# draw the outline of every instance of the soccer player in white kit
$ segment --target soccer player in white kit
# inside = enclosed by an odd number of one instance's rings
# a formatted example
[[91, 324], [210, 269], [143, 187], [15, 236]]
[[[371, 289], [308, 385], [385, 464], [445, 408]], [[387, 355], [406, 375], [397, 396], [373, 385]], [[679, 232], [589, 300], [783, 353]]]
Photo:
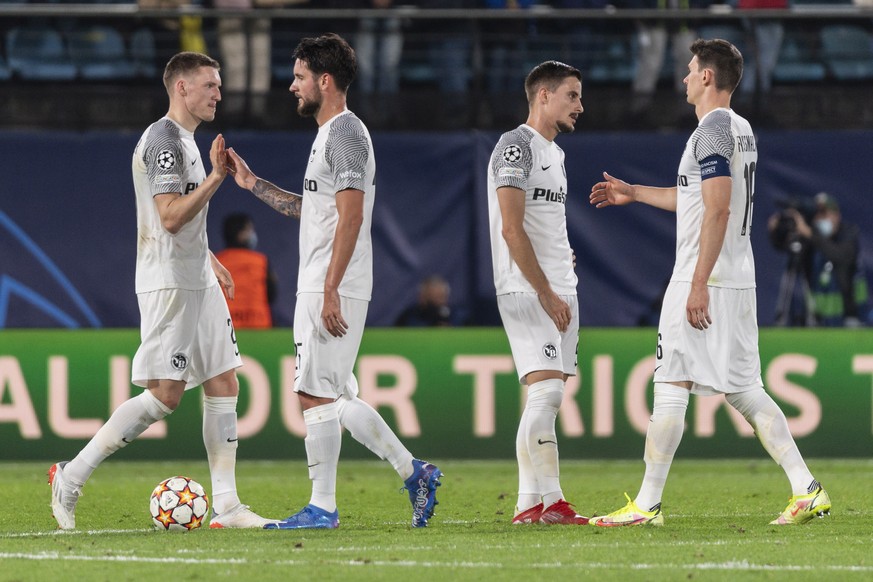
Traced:
[[226, 176], [225, 140], [219, 133], [210, 148], [211, 173], [207, 175], [193, 135], [200, 122], [213, 120], [221, 97], [219, 63], [206, 55], [186, 51], [170, 58], [163, 76], [170, 103], [168, 114], [145, 130], [134, 152], [132, 168], [136, 197], [138, 238], [135, 287], [141, 315], [141, 343], [132, 363], [132, 382], [147, 389], [119, 406], [74, 460], [54, 464], [49, 471], [53, 514], [61, 529], [75, 529], [75, 508], [85, 482], [104, 459], [136, 438], [151, 425], [176, 409], [186, 389], [204, 385], [203, 437], [212, 479], [212, 510], [210, 528], [261, 528], [271, 521], [254, 514], [237, 496], [235, 477], [236, 450], [238, 445], [236, 408], [239, 389], [235, 369], [242, 364], [222, 286], [232, 300], [234, 289], [232, 277], [207, 248], [206, 219], [209, 201]]
[[701, 395], [724, 394], [726, 401], [745, 417], [772, 458], [784, 469], [793, 491], [787, 507], [771, 524], [801, 524], [828, 513], [832, 504], [826, 492], [809, 471], [791, 435], [784, 413], [763, 388], [759, 356], [754, 262], [750, 237], [758, 157], [756, 140], [749, 123], [730, 108], [731, 96], [742, 76], [743, 57], [727, 40], [696, 40], [691, 47], [692, 57], [685, 80], [688, 102], [694, 105], [699, 124], [688, 141], [680, 162], [676, 187], [663, 188], [631, 185], [604, 173], [605, 180], [593, 185], [589, 201], [598, 208], [640, 202], [677, 213], [676, 263], [664, 299], [658, 333], [653, 411], [647, 433], [644, 457], [647, 468], [637, 497], [617, 511], [591, 520], [592, 525], [607, 527], [633, 525], [662, 525], [661, 500], [669, 469], [682, 436], [690, 392]]
[[298, 114], [314, 117], [320, 128], [309, 155], [302, 196], [282, 189], [256, 176], [234, 149], [229, 149], [231, 169], [239, 186], [249, 190], [279, 212], [300, 219], [300, 259], [294, 329], [296, 356], [295, 390], [300, 401], [307, 430], [305, 445], [312, 488], [311, 500], [301, 511], [276, 524], [267, 524], [267, 529], [331, 529], [340, 526], [335, 491], [342, 427], [381, 458], [389, 461], [403, 480], [412, 505], [412, 527], [425, 527], [433, 514], [442, 472], [433, 464], [413, 458], [377, 412], [357, 396], [359, 390], [353, 372], [364, 329], [373, 284], [371, 224], [375, 192], [375, 159], [371, 140], [366, 126], [346, 107], [347, 92], [357, 69], [354, 50], [339, 35], [327, 34], [319, 37], [303, 39], [294, 51], [294, 80], [289, 90], [298, 98]]
[[558, 134], [572, 132], [581, 111], [581, 71], [563, 63], [548, 61], [533, 68], [524, 82], [530, 111], [526, 123], [502, 135], [492, 153], [488, 171], [489, 213], [493, 268], [499, 311], [508, 337], [520, 382], [527, 385], [527, 398], [517, 432], [516, 446], [519, 474], [518, 498], [512, 523], [588, 524], [587, 518], [579, 515], [565, 499], [560, 485], [558, 451], [555, 423], [567, 377], [576, 374], [579, 320], [575, 273], [566, 223], [567, 182], [563, 150], [553, 141]]

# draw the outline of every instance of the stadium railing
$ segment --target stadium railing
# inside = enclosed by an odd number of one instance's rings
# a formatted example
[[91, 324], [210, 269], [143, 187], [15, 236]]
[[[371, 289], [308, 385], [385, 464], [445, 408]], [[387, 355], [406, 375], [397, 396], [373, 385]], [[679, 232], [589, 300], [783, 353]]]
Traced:
[[[531, 66], [546, 59], [562, 60], [582, 68], [586, 92], [599, 94], [602, 112], [588, 120], [594, 128], [645, 129], [668, 127], [685, 121], [679, 105], [648, 117], [628, 116], [637, 49], [636, 23], [656, 19], [672, 24], [686, 23], [709, 31], [723, 27], [741, 34], [762, 20], [779, 19], [787, 29], [774, 78], [773, 96], [757, 94], [750, 99], [751, 116], [780, 127], [848, 126], [870, 116], [869, 90], [873, 82], [873, 8], [840, 3], [796, 4], [788, 10], [735, 10], [726, 5], [682, 11], [626, 9], [554, 9], [542, 6], [529, 10], [444, 10], [403, 7], [383, 10], [293, 7], [238, 11], [208, 9], [193, 5], [175, 9], [145, 9], [134, 3], [0, 3], [0, 30], [4, 43], [0, 58], [9, 63], [8, 41], [11, 31], [38, 27], [58, 30], [68, 50], [77, 30], [99, 25], [117, 30], [125, 41], [126, 58], [135, 71], [122, 71], [101, 80], [86, 78], [87, 63], [79, 59], [75, 79], [49, 78], [34, 82], [12, 66], [7, 80], [0, 74], [0, 101], [10, 105], [13, 115], [4, 116], [3, 126], [139, 127], [154, 115], [152, 104], [161, 94], [159, 75], [166, 60], [180, 49], [180, 22], [184, 19], [186, 32], [200, 36], [209, 53], [219, 57], [216, 19], [229, 16], [245, 19], [268, 17], [272, 23], [273, 86], [269, 99], [283, 104], [269, 107], [270, 120], [255, 118], [240, 107], [229, 108], [244, 112], [218, 121], [228, 126], [265, 127], [276, 122], [275, 110], [281, 123], [296, 124], [286, 104], [291, 67], [290, 54], [300, 37], [332, 30], [354, 41], [361, 19], [400, 19], [404, 41], [399, 71], [400, 92], [388, 95], [352, 93], [353, 104], [368, 114], [370, 126], [379, 129], [438, 129], [503, 127], [523, 114], [525, 105], [520, 83]], [[810, 102], [803, 114], [785, 120], [768, 102], [785, 98]], [[124, 117], [110, 116], [105, 110], [82, 103], [106, 98], [135, 102]], [[839, 84], [841, 101], [849, 100], [856, 115], [842, 117], [822, 105], [828, 98]], [[60, 99], [68, 113], [52, 116], [44, 103], [33, 112], [35, 95], [40, 101]], [[667, 56], [657, 91], [672, 94], [671, 63]], [[861, 40], [853, 44], [841, 43], [848, 29]], [[746, 61], [755, 62], [754, 43], [746, 43]], [[225, 100], [247, 102], [250, 95], [226, 95]], [[53, 83], [65, 90], [53, 91]]]

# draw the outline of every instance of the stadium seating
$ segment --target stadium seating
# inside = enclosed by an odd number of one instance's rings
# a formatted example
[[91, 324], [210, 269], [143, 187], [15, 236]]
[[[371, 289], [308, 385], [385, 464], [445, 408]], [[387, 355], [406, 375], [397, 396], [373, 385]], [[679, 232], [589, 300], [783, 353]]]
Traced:
[[156, 64], [156, 45], [154, 36], [151, 30], [147, 28], [140, 28], [132, 33], [130, 40], [130, 56], [137, 76], [150, 79], [156, 78], [160, 73]]
[[588, 80], [599, 83], [629, 83], [634, 79], [636, 53], [635, 44], [635, 38], [623, 35], [619, 37], [604, 36], [595, 40], [594, 51], [594, 56], [587, 75]]
[[10, 79], [12, 74], [10, 69], [4, 58], [0, 57], [0, 81], [4, 81]]
[[68, 34], [70, 55], [82, 79], [91, 80], [103, 80], [126, 79], [132, 78], [136, 73], [136, 68], [133, 61], [128, 58], [125, 48], [124, 39], [118, 30], [107, 26], [93, 26], [88, 28], [75, 30]]
[[823, 81], [826, 76], [826, 69], [823, 63], [817, 58], [814, 43], [814, 37], [812, 33], [786, 29], [785, 35], [776, 66], [773, 72], [773, 78], [775, 82], [795, 83]]
[[13, 73], [26, 80], [70, 80], [76, 78], [76, 68], [71, 59], [60, 33], [54, 29], [43, 27], [22, 28], [12, 28], [7, 34], [6, 43], [6, 52], [9, 62], [9, 66]]
[[743, 55], [747, 54], [745, 38], [745, 33], [739, 25], [731, 23], [717, 23], [703, 25], [698, 28], [698, 38], [713, 39], [719, 38], [729, 42], [738, 48]]
[[854, 25], [833, 24], [823, 26], [820, 33], [821, 43], [821, 56], [829, 71], [838, 81], [853, 81], [873, 79], [873, 38], [864, 28]]
[[290, 57], [299, 40], [298, 35], [293, 34], [281, 25], [285, 24], [280, 22], [273, 28], [271, 40], [271, 68], [273, 80], [287, 87], [293, 80], [293, 62]]

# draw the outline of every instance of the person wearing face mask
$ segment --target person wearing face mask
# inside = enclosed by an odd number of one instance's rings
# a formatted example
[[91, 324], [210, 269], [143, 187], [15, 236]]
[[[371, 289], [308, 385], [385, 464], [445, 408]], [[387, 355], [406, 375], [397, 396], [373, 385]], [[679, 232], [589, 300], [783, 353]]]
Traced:
[[821, 326], [837, 326], [856, 327], [860, 325], [859, 315], [859, 300], [863, 301], [866, 290], [857, 276], [859, 263], [859, 230], [857, 225], [843, 222], [837, 200], [824, 191], [814, 197], [815, 212], [810, 224], [801, 212], [794, 211], [792, 215], [795, 221], [798, 238], [804, 249], [804, 261], [815, 324]]
[[235, 298], [228, 303], [235, 329], [262, 328], [271, 328], [273, 324], [270, 307], [276, 296], [277, 278], [270, 266], [268, 258], [263, 253], [256, 251], [258, 239], [254, 224], [250, 216], [240, 213], [227, 215], [223, 224], [223, 234], [226, 248], [217, 254], [218, 259], [230, 272], [236, 284]]

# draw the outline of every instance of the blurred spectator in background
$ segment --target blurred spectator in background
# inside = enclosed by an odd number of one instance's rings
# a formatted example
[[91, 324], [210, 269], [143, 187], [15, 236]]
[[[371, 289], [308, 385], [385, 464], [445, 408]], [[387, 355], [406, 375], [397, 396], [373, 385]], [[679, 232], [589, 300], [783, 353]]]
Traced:
[[227, 303], [236, 329], [252, 328], [272, 328], [272, 319], [270, 307], [276, 296], [277, 278], [270, 266], [267, 256], [255, 250], [258, 239], [254, 224], [250, 216], [240, 213], [236, 213], [227, 216], [224, 221], [223, 230], [225, 249], [215, 256], [230, 271], [236, 287], [235, 298]]
[[[608, 28], [604, 27], [602, 20], [560, 18], [539, 21], [537, 27], [543, 39], [551, 39], [559, 43], [558, 49], [561, 53], [539, 55], [544, 59], [553, 58], [572, 64], [581, 70], [586, 83], [592, 66], [602, 64], [601, 56], [605, 49], [606, 40], [627, 34], [627, 23], [622, 20], [610, 20]], [[605, 14], [615, 10], [614, 2], [607, 0], [543, 0], [539, 3], [547, 4], [558, 10], [570, 9], [603, 10]]]
[[[350, 37], [357, 57], [358, 71], [355, 83], [360, 89], [360, 107], [364, 117], [372, 125], [383, 128], [393, 124], [402, 124], [404, 119], [403, 108], [399, 106], [400, 64], [404, 46], [403, 20], [395, 15], [383, 17], [363, 17], [355, 20], [346, 34]], [[333, 0], [333, 6], [348, 9], [371, 9], [383, 11], [397, 7], [395, 0]]]
[[[436, 69], [438, 86], [444, 94], [461, 94], [466, 92], [471, 75], [471, 37], [473, 30], [472, 22], [464, 19], [430, 20], [426, 24], [429, 37], [431, 63]], [[423, 9], [438, 9], [442, 10], [476, 8], [476, 0], [418, 0], [419, 7]]]
[[[528, 40], [536, 36], [536, 23], [532, 20], [513, 18], [511, 19], [487, 19], [482, 21], [483, 45], [486, 57], [485, 78], [486, 88], [491, 97], [491, 109], [496, 123], [510, 122], [518, 117], [520, 108], [525, 106], [523, 99], [523, 85], [520, 81], [529, 69], [527, 62]], [[537, 4], [537, 0], [481, 0], [485, 8], [497, 10], [526, 10]]]
[[814, 325], [856, 327], [860, 325], [859, 306], [867, 301], [866, 282], [859, 270], [859, 228], [843, 221], [837, 201], [827, 193], [821, 192], [815, 196], [811, 204], [803, 203], [789, 204], [787, 208], [771, 217], [768, 223], [771, 241], [777, 248], [789, 252], [789, 263], [783, 278], [777, 310], [777, 325], [807, 326]]
[[[180, 9], [180, 15], [176, 18], [165, 18], [158, 21], [154, 24], [153, 32], [161, 53], [168, 53], [173, 54], [179, 51], [188, 51], [204, 54], [208, 54], [207, 48], [203, 32], [202, 16], [195, 14], [185, 14], [181, 9], [200, 5], [200, 0], [137, 0], [138, 8], [142, 10], [165, 10]], [[152, 22], [148, 18], [145, 22]]]
[[[780, 19], [748, 18], [742, 20], [745, 31], [747, 49], [745, 54], [753, 58], [746, 58], [744, 64], [744, 72], [739, 89], [742, 97], [754, 95], [763, 96], [771, 91], [773, 72], [776, 66], [784, 37], [784, 25]], [[744, 10], [767, 9], [788, 9], [788, 0], [736, 0], [738, 9]]]
[[451, 308], [449, 304], [450, 292], [450, 287], [447, 281], [438, 275], [432, 275], [427, 277], [419, 284], [418, 297], [417, 303], [404, 310], [397, 319], [395, 325], [403, 327], [431, 327], [450, 326], [454, 325]]
[[[417, 30], [416, 39], [424, 43], [424, 50], [435, 76], [436, 85], [442, 96], [439, 102], [439, 109], [433, 112], [444, 129], [468, 128], [471, 123], [468, 89], [472, 75], [472, 58], [473, 46], [471, 40], [475, 30], [474, 22], [470, 19], [458, 18], [421, 21], [415, 23]], [[469, 9], [476, 8], [478, 0], [416, 0], [415, 3], [420, 9]]]
[[[367, 94], [377, 93], [385, 95], [398, 93], [399, 87], [399, 68], [403, 47], [402, 20], [398, 17], [386, 18], [361, 18], [358, 30], [354, 37], [354, 46], [358, 62], [358, 84], [362, 93]], [[358, 0], [355, 4], [360, 8], [385, 9], [392, 8], [395, 3], [393, 0]]]
[[[217, 24], [218, 43], [222, 61], [222, 90], [225, 100], [225, 107], [227, 115], [237, 115], [247, 110], [253, 117], [264, 118], [266, 111], [266, 100], [271, 84], [272, 75], [271, 64], [271, 23], [269, 18], [248, 18], [241, 16], [225, 16], [219, 18]], [[210, 0], [215, 9], [245, 12], [254, 10], [263, 5], [263, 0]]]
[[[690, 46], [698, 36], [687, 20], [637, 20], [637, 66], [632, 86], [634, 97], [632, 112], [639, 113], [648, 109], [665, 63], [667, 46], [669, 40], [672, 57], [673, 87], [677, 93], [685, 93], [684, 79], [688, 72], [688, 64], [692, 57]], [[708, 6], [709, 2], [705, 0], [696, 1], [688, 0], [629, 0], [624, 8], [653, 9], [668, 11], [680, 11]]]

